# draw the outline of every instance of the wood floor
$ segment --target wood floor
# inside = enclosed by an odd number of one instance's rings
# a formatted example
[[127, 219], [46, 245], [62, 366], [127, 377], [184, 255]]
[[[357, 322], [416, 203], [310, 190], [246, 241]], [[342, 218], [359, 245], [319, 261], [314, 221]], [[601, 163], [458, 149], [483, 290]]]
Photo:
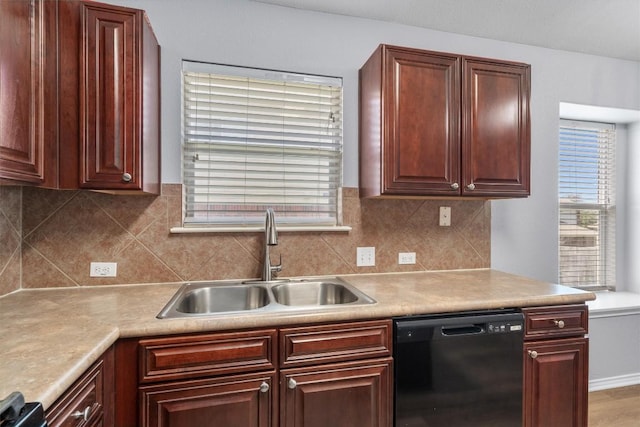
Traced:
[[640, 385], [604, 390], [589, 393], [589, 427], [636, 427], [640, 426]]

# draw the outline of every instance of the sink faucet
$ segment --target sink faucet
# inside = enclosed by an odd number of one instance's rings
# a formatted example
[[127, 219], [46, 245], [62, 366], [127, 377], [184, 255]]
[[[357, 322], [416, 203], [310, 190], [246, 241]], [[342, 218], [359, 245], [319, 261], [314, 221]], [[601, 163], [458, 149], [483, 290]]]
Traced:
[[275, 246], [278, 244], [277, 237], [277, 231], [274, 212], [272, 208], [268, 208], [266, 212], [265, 223], [265, 237], [264, 256], [261, 280], [264, 281], [271, 281], [276, 274], [282, 270], [282, 266], [281, 261], [282, 257], [280, 255], [280, 264], [271, 266], [269, 250], [271, 246]]

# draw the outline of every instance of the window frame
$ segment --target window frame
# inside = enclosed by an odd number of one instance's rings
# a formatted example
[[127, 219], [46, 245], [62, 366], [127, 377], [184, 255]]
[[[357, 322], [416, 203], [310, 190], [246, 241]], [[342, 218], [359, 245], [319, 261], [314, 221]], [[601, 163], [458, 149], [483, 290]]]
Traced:
[[[616, 138], [616, 124], [579, 120], [561, 119], [559, 127], [558, 194], [558, 282], [564, 285], [592, 291], [605, 290], [615, 290], [616, 276], [615, 266], [616, 218], [616, 199], [615, 194], [616, 162], [615, 158]], [[570, 172], [563, 168], [563, 160], [568, 161], [565, 154], [570, 144], [563, 144], [563, 132], [576, 134], [582, 131], [587, 132], [604, 132], [604, 137], [596, 137], [599, 151], [597, 158], [592, 156], [582, 160], [575, 160], [582, 155], [577, 153], [573, 161], [574, 170], [585, 169], [588, 171], [575, 172], [575, 200], [570, 200], [566, 192], [567, 176]], [[572, 273], [580, 273], [580, 267], [573, 264], [573, 268], [563, 269], [563, 257], [571, 252], [565, 249], [563, 255], [563, 247], [586, 248], [591, 246], [587, 244], [589, 239], [596, 239], [596, 255], [591, 268], [595, 270], [596, 281], [587, 283], [576, 280], [562, 280]], [[595, 176], [595, 200], [580, 200], [580, 197], [589, 197], [589, 190], [583, 189], [590, 186], [586, 180]], [[597, 172], [588, 172], [592, 159], [597, 159]], [[597, 215], [597, 232], [593, 228], [593, 218], [589, 215]], [[566, 221], [567, 215], [574, 215], [574, 220]], [[575, 249], [572, 255], [579, 257], [579, 249]], [[573, 147], [575, 151], [580, 151], [579, 142]], [[591, 272], [583, 271], [583, 275], [588, 276]], [[592, 256], [582, 254], [583, 258]], [[582, 190], [577, 189], [582, 186]]]
[[[331, 182], [332, 191], [323, 190], [323, 183], [317, 191], [326, 193], [319, 199], [311, 195], [303, 194], [299, 196], [311, 201], [317, 207], [319, 200], [331, 200], [329, 217], [319, 221], [314, 218], [308, 221], [288, 221], [285, 213], [279, 215], [276, 207], [279, 224], [279, 231], [347, 231], [352, 228], [342, 225], [342, 201], [344, 149], [344, 141], [342, 123], [342, 116], [344, 111], [342, 78], [295, 73], [290, 72], [189, 61], [184, 60], [181, 75], [182, 102], [181, 109], [181, 122], [182, 128], [181, 137], [183, 198], [182, 209], [182, 227], [173, 227], [171, 232], [235, 232], [263, 230], [264, 212], [269, 207], [275, 207], [278, 203], [254, 204], [255, 208], [249, 215], [254, 215], [248, 220], [212, 221], [208, 222], [189, 220], [189, 203], [195, 203], [193, 198], [189, 199], [193, 193], [189, 186], [191, 177], [185, 177], [188, 170], [186, 163], [189, 155], [186, 110], [187, 99], [185, 77], [185, 73], [194, 72], [203, 72], [249, 79], [263, 79], [269, 76], [278, 76], [273, 80], [278, 82], [285, 81], [285, 86], [291, 81], [295, 85], [317, 86], [322, 90], [322, 84], [330, 85], [339, 93], [338, 104], [333, 104], [332, 110], [337, 108], [339, 124], [333, 129], [332, 140], [337, 141], [323, 148], [320, 143], [317, 148], [307, 148], [306, 153], [313, 153], [309, 156], [319, 155], [317, 162], [318, 166], [309, 166], [308, 169], [316, 169], [322, 173], [326, 173]], [[323, 149], [326, 151], [335, 150], [335, 157], [330, 166], [322, 158]], [[289, 148], [285, 140], [281, 144], [283, 156], [289, 155], [294, 148]], [[243, 191], [250, 192], [251, 187], [246, 187]], [[296, 146], [295, 150], [300, 154], [300, 147]], [[324, 176], [311, 173], [316, 178]], [[274, 170], [269, 169], [269, 173], [278, 173]], [[330, 168], [332, 172], [321, 172]], [[304, 162], [299, 160], [297, 167]], [[308, 142], [310, 147], [315, 142]], [[293, 183], [302, 181], [294, 179]], [[234, 211], [232, 206], [228, 212]], [[328, 116], [333, 118], [333, 112]], [[246, 118], [248, 124], [251, 118]], [[287, 133], [282, 137], [287, 139]], [[307, 190], [302, 190], [297, 193], [302, 193]], [[257, 208], [264, 205], [264, 209]]]

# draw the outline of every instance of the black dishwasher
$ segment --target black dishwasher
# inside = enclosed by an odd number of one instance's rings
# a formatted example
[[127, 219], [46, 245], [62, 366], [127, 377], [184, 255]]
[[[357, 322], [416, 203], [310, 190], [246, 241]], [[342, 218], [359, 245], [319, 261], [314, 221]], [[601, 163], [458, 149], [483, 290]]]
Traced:
[[515, 310], [501, 310], [458, 313], [454, 315], [413, 316], [394, 319], [394, 363], [395, 369], [394, 418], [396, 427], [516, 427], [522, 425], [523, 352], [523, 314]]

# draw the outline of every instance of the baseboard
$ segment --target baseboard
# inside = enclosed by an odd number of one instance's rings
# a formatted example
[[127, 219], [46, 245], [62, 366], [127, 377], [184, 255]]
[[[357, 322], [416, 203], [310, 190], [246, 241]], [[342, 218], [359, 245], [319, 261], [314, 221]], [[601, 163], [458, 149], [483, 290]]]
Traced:
[[628, 386], [640, 384], [640, 373], [636, 373], [634, 374], [630, 374], [600, 379], [592, 380], [589, 381], [589, 391], [595, 391]]

